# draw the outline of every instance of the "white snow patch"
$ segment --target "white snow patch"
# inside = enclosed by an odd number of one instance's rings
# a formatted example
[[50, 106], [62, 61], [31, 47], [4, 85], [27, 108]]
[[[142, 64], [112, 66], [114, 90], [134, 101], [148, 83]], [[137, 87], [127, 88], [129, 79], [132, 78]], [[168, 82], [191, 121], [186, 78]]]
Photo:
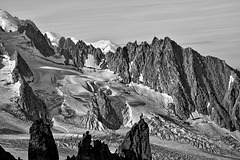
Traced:
[[228, 88], [228, 91], [230, 89], [231, 85], [234, 81], [234, 78], [231, 74], [230, 76]]
[[88, 59], [85, 60], [85, 64], [83, 64], [87, 67], [98, 68], [98, 67], [95, 62], [94, 56], [90, 54], [88, 54]]
[[197, 111], [196, 109], [195, 111], [191, 113], [192, 119], [200, 118], [204, 116]]
[[157, 92], [149, 87], [142, 84], [138, 84], [131, 82], [129, 85], [129, 87], [133, 88], [137, 94], [145, 96], [150, 97], [154, 100], [160, 104], [162, 104], [165, 108], [167, 107], [169, 103], [174, 103], [173, 98], [169, 95], [165, 93], [163, 93]]
[[140, 74], [139, 81], [142, 82], [143, 82], [143, 76], [144, 75]]
[[210, 106], [210, 102], [208, 102], [207, 105], [207, 110]]
[[76, 44], [79, 40], [74, 37], [68, 37]]
[[[126, 102], [126, 107], [128, 107], [128, 110], [129, 118], [127, 122], [124, 126], [127, 127], [132, 127], [134, 123], [132, 122], [134, 121], [133, 118], [133, 113], [131, 108], [129, 104]], [[126, 114], [125, 112], [124, 116]]]
[[16, 62], [15, 60], [10, 60], [10, 57], [7, 55], [3, 55], [4, 58], [2, 59], [2, 63], [4, 66], [0, 71], [0, 78], [1, 76], [0, 80], [3, 80], [7, 82], [12, 82], [12, 74], [11, 74], [14, 68], [15, 68]]

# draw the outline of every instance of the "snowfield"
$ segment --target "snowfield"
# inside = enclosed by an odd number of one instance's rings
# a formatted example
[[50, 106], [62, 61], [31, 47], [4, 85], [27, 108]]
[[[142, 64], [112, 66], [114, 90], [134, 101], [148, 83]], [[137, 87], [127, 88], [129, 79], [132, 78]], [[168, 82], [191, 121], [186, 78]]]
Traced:
[[[115, 50], [120, 46], [115, 44], [112, 41], [108, 40], [100, 40], [96, 42], [84, 42], [88, 45], [91, 45], [96, 48], [100, 48], [104, 54], [105, 54], [110, 51], [113, 52], [117, 51]], [[57, 46], [58, 46], [59, 41], [62, 36], [60, 34], [53, 32], [47, 31], [49, 32], [45, 32], [45, 33], [50, 40], [52, 45]], [[67, 37], [65, 38], [69, 38], [76, 44], [79, 40], [74, 37]]]

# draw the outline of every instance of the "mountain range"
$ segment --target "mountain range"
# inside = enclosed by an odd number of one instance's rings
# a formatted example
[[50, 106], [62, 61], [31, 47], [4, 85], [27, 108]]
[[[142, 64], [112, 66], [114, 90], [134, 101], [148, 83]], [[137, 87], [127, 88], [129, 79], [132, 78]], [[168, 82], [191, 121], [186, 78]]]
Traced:
[[[61, 160], [66, 158], [69, 152], [76, 152], [76, 144], [71, 143], [77, 138], [65, 142], [61, 139], [65, 135], [78, 135], [90, 130], [93, 135], [105, 139], [112, 150], [116, 149], [116, 144], [122, 144], [116, 139], [112, 140], [111, 137], [124, 135], [143, 118], [149, 128], [149, 136], [151, 145], [143, 143], [152, 154], [150, 159], [169, 158], [174, 154], [173, 158], [194, 159], [237, 159], [240, 155], [240, 72], [216, 57], [201, 55], [192, 48], [184, 48], [168, 37], [161, 39], [154, 37], [151, 43], [144, 42], [140, 43], [130, 42], [123, 46], [119, 46], [108, 40], [102, 40], [91, 43], [71, 37], [65, 37], [53, 32], [42, 33], [31, 20], [22, 20], [12, 16], [4, 10], [0, 10], [0, 125], [0, 133], [7, 135], [0, 139], [0, 143], [17, 157], [21, 156], [16, 148], [12, 148], [7, 145], [11, 136], [16, 135], [15, 143], [22, 139], [27, 139], [25, 134], [36, 132], [30, 129], [31, 125], [41, 122], [50, 126], [58, 148]], [[135, 138], [135, 131], [130, 131], [127, 135]], [[122, 139], [124, 144], [128, 147], [128, 142]], [[135, 147], [131, 147], [131, 151], [135, 151]], [[119, 154], [124, 156], [123, 152]]]

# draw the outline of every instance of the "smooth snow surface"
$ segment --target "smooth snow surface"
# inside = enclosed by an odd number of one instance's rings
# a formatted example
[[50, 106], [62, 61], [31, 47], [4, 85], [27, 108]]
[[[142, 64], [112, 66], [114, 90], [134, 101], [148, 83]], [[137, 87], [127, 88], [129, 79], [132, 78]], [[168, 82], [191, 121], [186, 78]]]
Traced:
[[13, 31], [17, 31], [18, 29], [19, 22], [11, 15], [7, 12], [8, 11], [2, 10], [0, 8], [0, 25], [4, 31], [5, 30], [7, 32]]

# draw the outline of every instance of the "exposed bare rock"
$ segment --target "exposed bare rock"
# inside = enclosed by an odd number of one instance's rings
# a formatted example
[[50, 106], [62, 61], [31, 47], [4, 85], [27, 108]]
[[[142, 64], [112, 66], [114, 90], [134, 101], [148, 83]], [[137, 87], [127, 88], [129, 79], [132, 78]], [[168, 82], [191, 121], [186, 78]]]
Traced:
[[149, 140], [149, 129], [147, 124], [142, 118], [138, 123], [133, 126], [131, 130], [127, 133], [122, 144], [120, 145], [118, 149], [118, 153], [111, 153], [109, 149], [107, 144], [105, 144], [99, 140], [95, 140], [91, 146], [92, 138], [88, 131], [83, 136], [78, 146], [78, 153], [76, 157], [69, 157], [66, 159], [79, 160], [151, 160], [152, 158], [150, 145]]
[[149, 129], [148, 125], [144, 120], [142, 117], [139, 122], [132, 127], [131, 129], [126, 135], [123, 142], [122, 143], [119, 147], [118, 149], [119, 155], [126, 158], [127, 159], [146, 160], [151, 160], [152, 158], [151, 149], [149, 141]]
[[28, 159], [31, 160], [58, 160], [59, 158], [57, 147], [54, 140], [49, 124], [45, 124], [43, 120], [39, 119], [40, 120], [36, 120], [32, 125], [30, 129], [30, 138], [28, 152]]
[[3, 160], [16, 160], [15, 157], [8, 152], [3, 149], [1, 145], [0, 146], [0, 159]]
[[108, 129], [112, 129], [115, 130], [119, 129], [122, 124], [122, 123], [115, 110], [112, 106], [110, 98], [107, 97], [103, 91], [104, 90], [99, 89], [96, 97], [93, 97], [92, 102], [92, 107], [93, 111], [97, 116], [99, 121], [103, 123]]
[[41, 119], [43, 119], [46, 123], [48, 120], [46, 105], [42, 100], [35, 95], [32, 89], [29, 85], [25, 80], [22, 80], [22, 82], [20, 88], [20, 94], [19, 99], [17, 102], [20, 108], [20, 109], [25, 115], [28, 120], [33, 121]]
[[36, 30], [36, 29], [31, 23], [27, 23], [26, 25], [20, 27], [18, 30], [20, 33], [25, 33], [28, 38], [33, 42], [35, 46], [43, 56], [47, 57], [55, 55], [54, 49], [50, 47], [47, 41], [45, 36], [39, 31], [41, 30]]
[[222, 127], [232, 130], [239, 129], [240, 123], [238, 99], [239, 95], [239, 71], [235, 70], [229, 66], [223, 61], [217, 58], [209, 56], [206, 57], [202, 56], [196, 51], [190, 48], [185, 49], [169, 38], [159, 39], [155, 37], [150, 45], [149, 43], [143, 41], [139, 46], [136, 42], [128, 44], [122, 48], [118, 48], [116, 53], [107, 53], [106, 58], [109, 69], [119, 74], [125, 83], [133, 82], [138, 83], [142, 83], [157, 91], [165, 93], [173, 97], [174, 103], [173, 107], [174, 112], [179, 119], [185, 120], [192, 116], [192, 112], [196, 111], [201, 114], [206, 115], [210, 115], [212, 120], [213, 120]]
[[15, 67], [12, 72], [13, 77], [13, 81], [14, 83], [20, 80], [19, 78], [22, 76], [25, 80], [25, 81], [30, 82], [32, 82], [34, 79], [33, 74], [31, 70], [23, 58], [22, 58], [20, 54], [16, 52], [15, 51], [11, 57], [11, 58], [15, 60]]

